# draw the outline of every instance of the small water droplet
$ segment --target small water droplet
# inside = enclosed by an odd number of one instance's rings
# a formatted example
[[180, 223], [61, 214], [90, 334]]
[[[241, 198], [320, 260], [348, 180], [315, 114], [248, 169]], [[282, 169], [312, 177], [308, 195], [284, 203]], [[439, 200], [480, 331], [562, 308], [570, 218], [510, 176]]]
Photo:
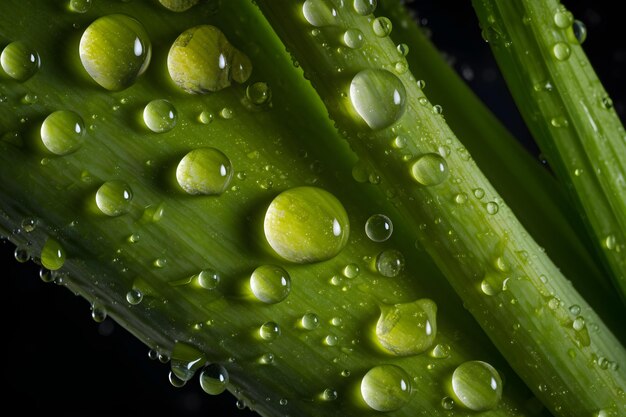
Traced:
[[179, 388], [184, 387], [187, 381], [183, 380], [176, 375], [171, 371], [170, 371], [168, 375], [168, 379], [171, 385], [176, 388]]
[[250, 102], [258, 106], [263, 105], [269, 102], [271, 98], [271, 89], [266, 83], [262, 82], [256, 82], [246, 87], [246, 96]]
[[275, 322], [269, 321], [260, 326], [259, 330], [259, 334], [262, 339], [267, 341], [271, 341], [276, 339], [281, 333], [279, 325]]
[[230, 159], [222, 152], [214, 148], [207, 147], [193, 150], [183, 157], [178, 165], [176, 172], [176, 178], [178, 183], [183, 190], [189, 194], [196, 195], [200, 194], [207, 195], [218, 195], [224, 192], [230, 184], [233, 174], [233, 168]]
[[491, 201], [487, 203], [486, 206], [487, 213], [491, 215], [495, 215], [499, 210], [499, 206], [496, 202], [492, 201]]
[[398, 52], [401, 56], [407, 56], [409, 52], [409, 48], [407, 44], [403, 43], [399, 43], [396, 48]]
[[324, 344], [326, 344], [328, 346], [334, 346], [337, 344], [338, 340], [337, 336], [333, 335], [327, 335], [324, 339]]
[[285, 191], [275, 197], [266, 211], [264, 221], [264, 232], [266, 240], [274, 251], [282, 258], [289, 261], [299, 263], [317, 262], [333, 258], [344, 248], [347, 243], [349, 235], [349, 223], [348, 216], [341, 202], [328, 192], [319, 188], [311, 187], [297, 187]]
[[375, 214], [368, 218], [365, 224], [365, 232], [369, 239], [375, 242], [383, 242], [389, 239], [393, 232], [393, 225], [392, 221], [388, 217], [383, 214]]
[[66, 155], [76, 151], [80, 148], [84, 141], [85, 127], [83, 119], [73, 111], [60, 110], [52, 113], [46, 117], [41, 126], [40, 133], [41, 139], [45, 147], [54, 154], [59, 155]]
[[611, 234], [611, 235], [606, 236], [602, 242], [603, 246], [607, 249], [610, 250], [614, 250], [616, 247], [616, 243], [617, 241], [615, 236]]
[[228, 107], [225, 107], [220, 110], [219, 115], [222, 119], [227, 120], [231, 119], [234, 115], [234, 113], [232, 109]]
[[450, 397], [446, 396], [442, 398], [441, 403], [442, 408], [443, 408], [446, 410], [451, 410], [453, 409], [455, 404], [453, 399]]
[[14, 253], [14, 257], [16, 261], [20, 263], [24, 263], [30, 260], [31, 255], [29, 250], [27, 246], [20, 245], [15, 248]]
[[208, 25], [201, 25], [189, 29], [182, 33], [174, 42], [168, 53], [167, 66], [171, 79], [183, 90], [191, 94], [201, 94], [217, 91], [230, 86], [233, 80], [238, 83], [244, 83], [250, 77], [252, 70], [252, 63], [246, 55], [232, 45], [225, 36], [218, 28]]
[[291, 288], [291, 280], [287, 271], [280, 266], [270, 265], [263, 265], [256, 268], [251, 275], [250, 280], [250, 287], [255, 297], [262, 302], [270, 304], [278, 303], [287, 297]]
[[323, 391], [322, 395], [322, 399], [325, 401], [334, 401], [338, 398], [338, 394], [336, 390], [332, 388], [327, 388]]
[[586, 26], [582, 21], [578, 20], [574, 20], [572, 27], [573, 33], [575, 38], [579, 45], [582, 45], [585, 41], [587, 37], [587, 30]]
[[392, 31], [392, 22], [386, 17], [383, 16], [375, 18], [372, 22], [372, 28], [375, 35], [379, 37], [386, 37], [390, 35]]
[[493, 409], [500, 401], [502, 394], [502, 382], [498, 373], [490, 364], [480, 361], [468, 361], [458, 366], [453, 373], [452, 378], [452, 389], [455, 395], [455, 402], [464, 407], [476, 411], [481, 411]]
[[426, 186], [432, 186], [440, 184], [447, 179], [449, 172], [446, 160], [440, 155], [436, 153], [427, 153], [417, 157], [411, 164], [410, 169], [411, 177], [420, 184]]
[[583, 317], [579, 316], [575, 318], [572, 324], [572, 328], [576, 331], [580, 331], [584, 329], [585, 325], [585, 321]]
[[93, 320], [97, 323], [102, 323], [107, 317], [107, 312], [105, 308], [101, 305], [95, 302], [91, 304], [91, 315]]
[[55, 271], [59, 269], [64, 265], [66, 258], [66, 254], [64, 249], [58, 241], [52, 238], [48, 238], [45, 243], [41, 251], [41, 263], [43, 267], [51, 271]]
[[133, 194], [131, 188], [125, 182], [117, 180], [108, 181], [101, 185], [97, 191], [95, 197], [96, 204], [102, 213], [108, 216], [119, 216], [126, 213], [130, 210]]
[[139, 75], [145, 72], [150, 62], [152, 53], [150, 40], [144, 27], [136, 20], [128, 16], [120, 14], [112, 14], [98, 19], [89, 25], [81, 37], [79, 48], [80, 59], [86, 71], [96, 83], [108, 90], [122, 90], [133, 84]]
[[203, 288], [208, 290], [212, 290], [217, 288], [220, 282], [221, 278], [219, 274], [215, 271], [211, 269], [206, 269], [201, 271], [201, 272], [194, 276], [197, 281], [198, 285], [199, 285]]
[[408, 403], [411, 393], [410, 377], [403, 369], [395, 365], [386, 364], [377, 366], [369, 370], [361, 380], [360, 390], [363, 399], [368, 406], [374, 410], [384, 412], [398, 410]]
[[39, 271], [39, 276], [41, 280], [45, 283], [49, 283], [54, 282], [57, 276], [57, 275], [56, 271], [51, 271], [47, 269], [42, 267]]
[[569, 307], [569, 311], [571, 314], [576, 316], [580, 314], [581, 310], [581, 308], [579, 305], [575, 304]]
[[153, 349], [149, 349], [148, 354], [148, 358], [151, 360], [157, 360], [159, 356], [157, 351]]
[[376, 335], [379, 343], [387, 350], [397, 356], [407, 356], [421, 353], [430, 348], [436, 338], [436, 319], [437, 305], [430, 299], [421, 299], [410, 303], [397, 304], [390, 306], [385, 305], [381, 306], [381, 313], [376, 326]]
[[143, 119], [146, 126], [152, 131], [156, 133], [161, 133], [170, 131], [176, 126], [177, 120], [177, 111], [173, 105], [168, 101], [164, 99], [156, 99], [149, 102], [145, 107], [143, 113]]
[[170, 367], [173, 374], [177, 376], [181, 380], [186, 382], [190, 380], [198, 369], [199, 369], [206, 363], [206, 357], [199, 350], [192, 346], [185, 343], [176, 342], [172, 350]]
[[302, 7], [302, 11], [305, 18], [308, 23], [316, 27], [333, 26], [337, 24], [337, 11], [329, 0], [306, 0]]
[[6, 74], [17, 81], [25, 81], [33, 76], [38, 70], [40, 66], [40, 57], [36, 50], [29, 47], [26, 43], [19, 41], [11, 42], [5, 47], [0, 55], [0, 65]]
[[134, 288], [127, 292], [126, 297], [127, 302], [132, 305], [136, 305], [140, 304], [143, 299], [143, 293], [139, 290], [135, 288]]
[[571, 53], [571, 49], [570, 48], [566, 43], [562, 42], [558, 42], [553, 46], [552, 51], [555, 58], [560, 61], [563, 61], [568, 59]]
[[572, 13], [568, 11], [563, 9], [559, 9], [554, 15], [554, 22], [557, 27], [563, 29], [567, 28], [572, 25], [573, 21], [574, 21]]
[[379, 253], [376, 258], [376, 268], [378, 272], [382, 275], [386, 277], [395, 277], [399, 275], [404, 268], [405, 262], [404, 257], [400, 251], [393, 249], [388, 249]]
[[307, 312], [302, 316], [301, 320], [301, 324], [304, 329], [311, 330], [315, 329], [320, 326], [319, 325], [320, 321], [318, 315], [312, 312]]
[[406, 92], [405, 88], [401, 80], [397, 76], [390, 72], [385, 70], [365, 69], [356, 74], [352, 80], [350, 87], [350, 99], [353, 106], [357, 113], [370, 128], [376, 130], [390, 126], [394, 123], [401, 117], [405, 110]]
[[69, 5], [69, 9], [74, 12], [82, 14], [87, 12], [90, 8], [92, 3], [92, 0], [70, 0]]
[[477, 188], [473, 190], [473, 195], [474, 193], [475, 198], [480, 199], [481, 199], [484, 197], [485, 193], [483, 189], [481, 188]]
[[376, 9], [378, 0], [353, 0], [353, 7], [356, 13], [360, 15], [365, 16], [372, 14]]
[[358, 29], [351, 28], [345, 31], [343, 37], [343, 43], [350, 48], [355, 49], [362, 48], [364, 41], [363, 33]]
[[438, 115], [443, 113], [443, 109], [441, 105], [434, 105], [432, 109], [433, 114], [437, 114]]

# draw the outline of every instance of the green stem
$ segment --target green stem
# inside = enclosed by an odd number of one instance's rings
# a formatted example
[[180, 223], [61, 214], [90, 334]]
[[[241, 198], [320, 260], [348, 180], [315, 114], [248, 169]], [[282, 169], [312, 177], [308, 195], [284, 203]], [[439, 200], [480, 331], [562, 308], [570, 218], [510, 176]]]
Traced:
[[[350, 4], [340, 7], [333, 2], [319, 2], [336, 11], [337, 19], [316, 20], [314, 16], [304, 17], [302, 3], [294, 0], [280, 3], [258, 0], [260, 8], [301, 66], [323, 100], [329, 112], [357, 155], [380, 179], [380, 186], [413, 224], [413, 228], [423, 246], [432, 257], [485, 331], [518, 373], [556, 416], [589, 415], [603, 408], [626, 406], [622, 393], [626, 385], [624, 371], [602, 368], [597, 362], [597, 356], [609, 357], [618, 364], [626, 358], [626, 351], [527, 233], [473, 162], [468, 152], [458, 141], [437, 109], [428, 103], [412, 75], [403, 71], [403, 59], [390, 39], [376, 36], [385, 22], [372, 22], [372, 16], [358, 16]], [[441, 180], [442, 165], [437, 162], [428, 166], [420, 185], [411, 179], [411, 166], [426, 154], [443, 153], [450, 173], [449, 178], [438, 185], [424, 186]], [[340, 34], [349, 29], [358, 29], [364, 34], [365, 42], [362, 48], [351, 50], [339, 44]], [[397, 116], [399, 81], [406, 91], [405, 114], [389, 127], [385, 127], [386, 121], [394, 121]], [[370, 84], [350, 87], [356, 74], [365, 75]], [[399, 135], [408, 143], [400, 149], [394, 149], [392, 144]], [[360, 72], [368, 69], [388, 72], [383, 73]]]

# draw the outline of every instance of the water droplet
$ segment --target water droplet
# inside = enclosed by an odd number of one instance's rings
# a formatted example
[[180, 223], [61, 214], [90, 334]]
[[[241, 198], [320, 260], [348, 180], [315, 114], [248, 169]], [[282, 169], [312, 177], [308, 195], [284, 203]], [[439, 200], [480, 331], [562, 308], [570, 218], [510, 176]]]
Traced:
[[377, 6], [377, 0], [354, 0], [353, 5], [355, 12], [359, 14], [364, 16], [372, 14], [375, 10]]
[[90, 8], [92, 3], [92, 0], [70, 0], [69, 5], [70, 10], [74, 12], [82, 14], [87, 12]]
[[613, 235], [609, 235], [607, 236], [606, 236], [602, 243], [605, 248], [609, 250], [612, 250], [616, 248], [616, 237]]
[[212, 113], [208, 111], [204, 110], [206, 111], [202, 111], [198, 117], [198, 121], [201, 123], [206, 125], [211, 123], [213, 121], [214, 117]]
[[473, 195], [474, 193], [475, 198], [480, 199], [484, 198], [485, 192], [482, 188], [477, 188], [473, 190]]
[[285, 398], [281, 398], [279, 401], [279, 405], [284, 406], [288, 404], [288, 400]]
[[186, 382], [190, 380], [198, 369], [199, 369], [205, 364], [206, 360], [205, 356], [199, 350], [192, 346], [181, 342], [176, 342], [173, 348], [171, 356], [171, 363], [170, 365], [172, 373], [182, 380]]
[[585, 321], [583, 317], [579, 316], [575, 318], [572, 324], [572, 328], [576, 331], [580, 331], [584, 329], [585, 325]]
[[262, 302], [270, 304], [278, 303], [286, 298], [290, 292], [291, 284], [290, 277], [286, 270], [279, 266], [271, 265], [263, 265], [256, 268], [251, 275], [250, 280], [250, 287], [256, 298]]
[[324, 339], [324, 344], [326, 344], [328, 346], [334, 346], [337, 344], [338, 340], [337, 336], [333, 335], [327, 335]]
[[449, 357], [451, 349], [449, 345], [445, 344], [437, 344], [432, 350], [430, 353], [430, 356], [437, 359], [444, 359]]
[[382, 275], [386, 277], [395, 277], [399, 275], [404, 268], [405, 262], [404, 257], [400, 251], [393, 249], [388, 249], [379, 253], [376, 259], [376, 268], [378, 272]]
[[338, 398], [338, 394], [336, 390], [331, 388], [328, 388], [323, 391], [322, 395], [322, 399], [325, 401], [333, 401], [337, 399]]
[[386, 216], [382, 214], [375, 214], [368, 218], [365, 224], [365, 232], [369, 239], [375, 242], [383, 242], [389, 239], [393, 232], [393, 224], [391, 220]]
[[39, 275], [41, 280], [45, 283], [49, 283], [54, 282], [57, 276], [56, 271], [51, 271], [47, 269], [42, 267], [39, 271]]
[[302, 316], [301, 320], [301, 324], [304, 329], [311, 330], [315, 329], [320, 326], [319, 325], [319, 318], [316, 313], [311, 312], [307, 312]]
[[84, 140], [85, 127], [83, 119], [73, 111], [61, 110], [52, 113], [43, 121], [40, 131], [41, 139], [45, 147], [54, 154], [59, 155], [65, 155], [74, 152], [80, 148]]
[[119, 216], [126, 213], [130, 210], [133, 194], [129, 185], [122, 181], [116, 180], [108, 181], [101, 185], [99, 189], [97, 190], [95, 198], [96, 204], [102, 213], [108, 216]]
[[417, 157], [412, 163], [410, 167], [410, 171], [412, 178], [420, 184], [426, 186], [432, 186], [437, 185], [445, 181], [449, 174], [447, 163], [443, 157], [436, 153], [427, 153]]
[[403, 43], [399, 43], [396, 48], [398, 52], [401, 56], [407, 56], [409, 52], [409, 48], [407, 44]]
[[386, 305], [381, 306], [381, 313], [376, 326], [376, 334], [378, 341], [385, 349], [398, 356], [407, 356], [421, 353], [430, 348], [436, 338], [436, 319], [437, 305], [430, 299], [421, 299], [410, 303], [395, 304], [390, 306]]
[[259, 106], [268, 103], [271, 98], [271, 89], [266, 83], [262, 82], [257, 82], [250, 85], [246, 88], [246, 95], [248, 99], [252, 103]]
[[158, 357], [159, 362], [164, 363], [165, 363], [169, 362], [170, 358], [165, 354], [159, 354]]
[[453, 409], [455, 404], [453, 399], [450, 397], [446, 396], [442, 398], [441, 403], [442, 408], [443, 408], [446, 410], [451, 410]]
[[348, 216], [341, 202], [328, 192], [319, 188], [311, 187], [296, 187], [283, 192], [273, 199], [266, 212], [264, 220], [264, 231], [266, 239], [273, 250], [281, 257], [289, 261], [299, 263], [317, 262], [333, 258], [344, 248], [347, 243], [349, 235], [349, 223]]
[[372, 28], [375, 35], [379, 37], [386, 37], [390, 35], [392, 30], [392, 22], [386, 17], [383, 16], [375, 18], [372, 22]]
[[587, 30], [586, 26], [582, 21], [578, 20], [574, 20], [572, 27], [573, 33], [575, 38], [578, 43], [578, 44], [582, 45], [586, 39], [587, 37]]
[[66, 254], [64, 249], [58, 241], [52, 238], [48, 238], [42, 248], [41, 253], [41, 263], [43, 267], [51, 271], [55, 271], [61, 268], [65, 262], [66, 258]]
[[177, 111], [173, 105], [168, 101], [164, 99], [157, 99], [149, 102], [145, 107], [143, 113], [143, 118], [144, 122], [149, 129], [154, 132], [157, 133], [167, 132], [171, 130], [176, 126], [177, 120]]
[[176, 388], [180, 388], [184, 386], [185, 385], [187, 381], [183, 380], [176, 375], [171, 371], [170, 371], [168, 375], [168, 379], [171, 385]]
[[132, 305], [136, 305], [140, 304], [143, 299], [143, 293], [139, 290], [135, 288], [134, 288], [127, 292], [126, 297], [127, 302]]
[[30, 78], [36, 73], [40, 66], [40, 58], [37, 52], [26, 44], [20, 41], [16, 41], [9, 44], [5, 47], [0, 55], [0, 64], [5, 73], [15, 80], [24, 81]]
[[344, 44], [350, 48], [355, 49], [361, 48], [364, 42], [363, 33], [358, 29], [354, 29], [352, 28], [345, 31], [343, 36], [343, 40]]
[[154, 360], [158, 359], [158, 355], [159, 356], [157, 351], [153, 349], [149, 349], [148, 353], [148, 357], [150, 360]]
[[159, 3], [169, 10], [176, 12], [182, 12], [188, 10], [199, 2], [199, 0], [159, 0]]
[[203, 288], [208, 290], [212, 290], [218, 287], [219, 283], [221, 279], [219, 274], [215, 271], [210, 269], [205, 269], [195, 276], [198, 284]]
[[486, 204], [486, 209], [488, 214], [492, 215], [496, 214], [499, 210], [499, 205], [495, 202], [491, 201]]
[[441, 105], [434, 105], [432, 109], [432, 111], [433, 113], [438, 115], [443, 113], [443, 109]]
[[16, 261], [20, 263], [24, 263], [30, 260], [30, 253], [27, 247], [25, 246], [20, 245], [15, 248], [14, 253], [14, 257]]
[[467, 194], [462, 192], [462, 193], [457, 194], [454, 199], [455, 203], [460, 204], [465, 204], [463, 203], [467, 202], [468, 198]]
[[563, 29], [567, 28], [572, 25], [574, 19], [572, 13], [568, 11], [563, 9], [559, 9], [554, 15], [554, 19], [555, 25], [559, 28]]
[[498, 294], [503, 291], [504, 280], [502, 276], [498, 273], [487, 273], [481, 283], [481, 289], [483, 293], [490, 296], [494, 296]]
[[406, 90], [401, 80], [391, 72], [384, 70], [366, 69], [356, 74], [352, 80], [350, 87], [350, 99], [355, 110], [371, 129], [378, 130], [389, 126], [396, 122], [402, 115], [405, 109]]
[[480, 361], [468, 361], [458, 366], [455, 370], [452, 376], [452, 389], [455, 395], [455, 402], [466, 408], [476, 411], [481, 411], [493, 409], [498, 403], [502, 395], [502, 382], [498, 373], [490, 364]]
[[337, 11], [329, 0], [306, 0], [302, 7], [303, 14], [308, 23], [315, 27], [334, 26], [337, 22]]
[[232, 109], [228, 107], [225, 107], [220, 110], [219, 115], [222, 119], [226, 120], [231, 119], [234, 115], [234, 113]]
[[189, 194], [218, 195], [224, 192], [230, 184], [233, 174], [233, 168], [230, 159], [222, 152], [214, 148], [207, 147], [193, 150], [183, 157], [178, 166], [176, 172], [177, 181], [181, 188]]
[[403, 369], [395, 365], [386, 364], [377, 366], [369, 370], [362, 379], [360, 387], [362, 398], [369, 407], [377, 411], [385, 412], [397, 410], [401, 408], [409, 402], [411, 394], [410, 377]]
[[266, 365], [271, 364], [273, 363], [275, 358], [273, 354], [271, 353], [266, 353], [262, 355], [259, 360], [259, 363]]
[[613, 107], [613, 102], [611, 98], [607, 96], [604, 96], [601, 100], [601, 104], [603, 108], [608, 109], [614, 108]]
[[102, 323], [107, 317], [107, 313], [106, 309], [102, 306], [94, 302], [91, 306], [91, 315], [93, 320], [97, 323]]
[[29, 233], [33, 232], [36, 228], [38, 223], [37, 219], [28, 217], [29, 218], [24, 218], [21, 223], [21, 226], [24, 232]]
[[230, 44], [227, 38], [218, 28], [208, 25], [200, 25], [187, 30], [176, 39], [169, 51], [167, 61], [168, 70], [171, 78], [180, 88], [191, 94], [201, 94], [217, 91], [230, 86], [233, 80], [238, 83], [242, 83], [248, 80], [252, 71], [252, 63], [246, 55]]
[[571, 53], [571, 49], [570, 48], [566, 43], [562, 42], [557, 42], [553, 47], [552, 51], [555, 58], [560, 61], [563, 61], [568, 59]]
[[580, 306], [576, 304], [569, 306], [569, 311], [571, 314], [576, 316], [580, 314], [581, 310]]
[[80, 59], [86, 71], [96, 83], [108, 90], [122, 90], [133, 84], [139, 75], [145, 72], [150, 62], [151, 56], [151, 43], [145, 28], [136, 20], [128, 16], [120, 14], [112, 14], [98, 19], [89, 25], [82, 35], [79, 47]]
[[261, 338], [267, 341], [271, 341], [276, 339], [281, 333], [279, 325], [274, 322], [270, 321], [263, 324], [259, 329], [259, 334]]

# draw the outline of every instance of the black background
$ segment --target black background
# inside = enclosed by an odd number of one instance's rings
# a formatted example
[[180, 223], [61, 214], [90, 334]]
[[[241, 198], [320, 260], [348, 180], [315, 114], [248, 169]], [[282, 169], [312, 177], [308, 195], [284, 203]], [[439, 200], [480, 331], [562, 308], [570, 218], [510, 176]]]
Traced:
[[[0, 293], [0, 311], [4, 350], [2, 365], [3, 384], [7, 387], [0, 393], [5, 411], [12, 406], [19, 407], [20, 414], [34, 415], [89, 416], [125, 415], [228, 416], [254, 415], [247, 410], [241, 411], [235, 407], [235, 399], [229, 394], [211, 397], [203, 393], [195, 381], [180, 389], [173, 388], [167, 380], [168, 366], [147, 358], [147, 348], [109, 319], [98, 325], [91, 319], [88, 302], [53, 284], [44, 284], [38, 277], [38, 268], [32, 264], [18, 264], [13, 258], [13, 246], [3, 240], [0, 244], [0, 263], [3, 267], [4, 288]], [[474, 74], [468, 81], [471, 86], [519, 138], [525, 141], [531, 140], [507, 92], [488, 47], [482, 40], [470, 2], [453, 0], [439, 1], [412, 2], [422, 24], [430, 28], [434, 42], [451, 57], [454, 67], [465, 74]], [[623, 33], [623, 14], [617, 12], [618, 2], [584, 0], [565, 3], [576, 17], [586, 22], [589, 32], [584, 47], [606, 88], [613, 98], [616, 109], [624, 121], [624, 87], [626, 64], [626, 51]]]

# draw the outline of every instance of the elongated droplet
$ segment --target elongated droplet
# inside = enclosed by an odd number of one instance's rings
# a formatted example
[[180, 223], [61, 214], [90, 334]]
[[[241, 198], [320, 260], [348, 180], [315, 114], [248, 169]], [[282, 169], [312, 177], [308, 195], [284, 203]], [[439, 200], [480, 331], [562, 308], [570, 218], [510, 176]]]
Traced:
[[246, 55], [232, 45], [225, 36], [218, 28], [208, 25], [200, 25], [187, 30], [178, 37], [173, 44], [168, 54], [167, 63], [169, 74], [174, 83], [187, 92], [194, 94], [201, 94], [220, 90], [231, 85], [231, 80], [241, 84], [250, 77], [252, 70], [252, 63]]
[[196, 149], [188, 153], [180, 162], [177, 168], [176, 173], [177, 182], [183, 190], [189, 194], [218, 195], [224, 192], [228, 187], [232, 179], [233, 173], [233, 168], [230, 159], [218, 149], [208, 147]]
[[323, 261], [334, 257], [345, 247], [349, 236], [349, 223], [348, 216], [341, 202], [327, 191], [313, 187], [296, 187], [279, 194], [271, 203], [266, 212], [264, 220], [264, 231], [266, 239], [273, 250], [281, 257], [291, 262], [304, 263]]
[[405, 109], [406, 91], [402, 81], [395, 75], [389, 71], [383, 70], [366, 69], [355, 75], [350, 86], [350, 97], [353, 107], [359, 115], [371, 129], [378, 130], [389, 126], [396, 122], [402, 115]]
[[41, 254], [41, 263], [43, 267], [51, 271], [59, 270], [64, 264], [66, 259], [66, 254], [64, 249], [58, 241], [52, 238], [48, 238], [45, 243], [42, 249]]
[[113, 14], [96, 19], [85, 31], [80, 39], [79, 52], [81, 61], [85, 69], [94, 81], [106, 89], [115, 91], [125, 89], [134, 83], [138, 76], [144, 73], [150, 63], [151, 55], [151, 43], [147, 33], [142, 25], [136, 20], [128, 16], [120, 14]]
[[171, 357], [171, 362], [170, 364], [172, 373], [185, 382], [190, 380], [198, 369], [205, 365], [206, 357], [199, 350], [192, 346], [178, 341], [174, 346]]
[[224, 392], [229, 382], [229, 375], [227, 370], [223, 366], [213, 363], [215, 364], [210, 364], [203, 368], [200, 374], [200, 385], [204, 392], [211, 395], [218, 395]]
[[458, 366], [455, 370], [452, 376], [452, 389], [456, 398], [455, 402], [466, 408], [476, 411], [481, 411], [493, 409], [497, 405], [501, 398], [502, 394], [502, 382], [498, 373], [490, 364], [480, 361], [468, 361]]
[[132, 191], [129, 185], [122, 181], [116, 180], [108, 181], [101, 185], [96, 194], [95, 198], [97, 206], [104, 215], [115, 217], [127, 213], [130, 209], [133, 196]]
[[360, 388], [362, 397], [366, 404], [374, 410], [384, 412], [397, 410], [401, 408], [409, 402], [411, 394], [410, 377], [403, 369], [395, 365], [380, 365], [369, 370], [362, 379]]
[[25, 81], [34, 75], [40, 67], [40, 58], [37, 52], [25, 43], [20, 41], [16, 41], [7, 45], [3, 50], [0, 56], [0, 64], [5, 73], [15, 80], [21, 81]]
[[290, 277], [286, 270], [279, 266], [271, 265], [262, 265], [255, 269], [251, 275], [250, 280], [250, 288], [257, 299], [265, 303], [272, 304], [277, 303], [285, 299], [289, 294], [291, 287], [291, 282]]
[[376, 328], [376, 334], [378, 341], [385, 349], [398, 356], [407, 356], [422, 353], [431, 347], [436, 337], [436, 319], [437, 305], [430, 299], [421, 299], [410, 303], [397, 304], [390, 306], [381, 306], [381, 313]]
[[85, 128], [83, 120], [79, 115], [72, 111], [62, 110], [51, 113], [43, 122], [40, 131], [41, 139], [45, 147], [54, 154], [59, 155], [65, 155], [73, 152], [80, 148], [84, 140]]

